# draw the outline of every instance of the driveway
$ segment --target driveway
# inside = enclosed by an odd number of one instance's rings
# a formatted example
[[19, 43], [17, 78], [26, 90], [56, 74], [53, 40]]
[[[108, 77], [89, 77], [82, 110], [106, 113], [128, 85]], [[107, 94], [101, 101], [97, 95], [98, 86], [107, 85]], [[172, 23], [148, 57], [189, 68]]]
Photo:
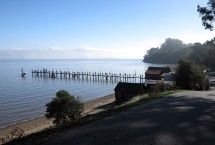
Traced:
[[67, 133], [54, 139], [48, 141], [44, 145], [52, 145], [56, 144], [69, 145], [135, 145], [215, 145], [215, 91], [206, 91], [204, 92], [192, 91], [190, 92], [182, 92], [169, 96], [167, 96], [161, 99], [141, 105], [124, 112], [119, 113], [101, 120], [79, 128], [73, 129]]

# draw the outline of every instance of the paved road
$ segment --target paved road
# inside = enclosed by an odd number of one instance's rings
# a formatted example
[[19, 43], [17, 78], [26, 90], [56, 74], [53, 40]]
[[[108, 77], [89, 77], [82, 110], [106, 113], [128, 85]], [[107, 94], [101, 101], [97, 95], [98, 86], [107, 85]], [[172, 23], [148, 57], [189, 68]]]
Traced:
[[72, 130], [66, 134], [47, 142], [46, 145], [60, 144], [65, 145], [135, 145], [215, 145], [215, 91], [199, 92], [193, 91], [195, 92], [182, 92], [142, 105], [121, 113], [119, 113], [104, 119], [82, 127]]

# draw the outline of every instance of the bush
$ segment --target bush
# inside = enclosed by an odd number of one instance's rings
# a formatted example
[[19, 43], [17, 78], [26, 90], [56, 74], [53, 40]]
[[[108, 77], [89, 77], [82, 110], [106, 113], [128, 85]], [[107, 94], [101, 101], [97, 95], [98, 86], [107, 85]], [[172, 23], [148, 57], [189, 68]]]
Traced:
[[205, 90], [209, 89], [209, 84], [205, 74], [203, 73], [203, 69], [199, 66], [194, 64], [194, 63], [189, 61], [181, 60], [180, 62], [179, 60], [179, 65], [176, 74], [176, 84], [179, 88], [187, 90]]
[[56, 93], [56, 97], [50, 102], [46, 104], [47, 109], [46, 112], [47, 112], [46, 115], [47, 118], [54, 118], [54, 119], [53, 123], [60, 126], [68, 123], [73, 122], [81, 118], [81, 114], [83, 111], [83, 103], [81, 103], [79, 99], [75, 98], [75, 97], [70, 95], [67, 91], [63, 90], [61, 90]]
[[210, 88], [210, 86], [209, 79], [205, 77], [206, 78], [202, 81], [204, 82], [203, 85], [203, 90], [209, 90]]
[[149, 96], [153, 96], [159, 93], [161, 93], [167, 91], [173, 90], [173, 87], [171, 85], [167, 84], [163, 83], [165, 82], [162, 82], [158, 83], [155, 85], [150, 86], [149, 90], [148, 94], [149, 92]]

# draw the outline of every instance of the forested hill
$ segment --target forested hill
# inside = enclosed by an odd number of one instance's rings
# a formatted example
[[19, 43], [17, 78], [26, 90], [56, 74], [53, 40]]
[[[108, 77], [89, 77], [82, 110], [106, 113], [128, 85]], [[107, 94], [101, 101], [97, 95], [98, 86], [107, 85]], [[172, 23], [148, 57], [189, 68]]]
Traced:
[[151, 49], [147, 51], [147, 53], [144, 57], [143, 62], [150, 63], [168, 64], [177, 64], [179, 60], [187, 57], [191, 54], [192, 50], [190, 47], [193, 45], [191, 44], [184, 44], [181, 40], [177, 39], [167, 38], [163, 44], [159, 47], [155, 48], [151, 48]]
[[202, 44], [201, 43], [189, 44], [184, 44], [181, 40], [168, 38], [165, 41], [160, 47], [155, 48], [151, 48], [144, 57], [143, 62], [151, 63], [168, 64], [177, 64], [180, 59], [185, 59], [190, 60], [194, 62], [199, 65], [204, 66], [211, 69], [215, 69], [215, 38]]
[[211, 39], [213, 40], [207, 41], [203, 44], [199, 43], [195, 43], [195, 45], [191, 47], [192, 51], [192, 52], [187, 59], [190, 60], [191, 60], [197, 64], [202, 66], [206, 66], [207, 68], [215, 70], [215, 38]]

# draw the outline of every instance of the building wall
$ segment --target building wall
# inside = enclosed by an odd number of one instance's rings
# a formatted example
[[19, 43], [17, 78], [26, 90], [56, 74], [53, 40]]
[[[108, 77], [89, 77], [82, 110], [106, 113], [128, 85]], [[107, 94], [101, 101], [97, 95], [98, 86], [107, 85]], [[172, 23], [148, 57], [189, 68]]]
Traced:
[[145, 79], [159, 80], [161, 79], [161, 75], [159, 74], [145, 74]]
[[118, 103], [128, 101], [130, 99], [136, 96], [141, 95], [147, 92], [144, 88], [138, 91], [132, 90], [116, 90], [115, 92], [115, 96], [116, 102], [120, 102]]

